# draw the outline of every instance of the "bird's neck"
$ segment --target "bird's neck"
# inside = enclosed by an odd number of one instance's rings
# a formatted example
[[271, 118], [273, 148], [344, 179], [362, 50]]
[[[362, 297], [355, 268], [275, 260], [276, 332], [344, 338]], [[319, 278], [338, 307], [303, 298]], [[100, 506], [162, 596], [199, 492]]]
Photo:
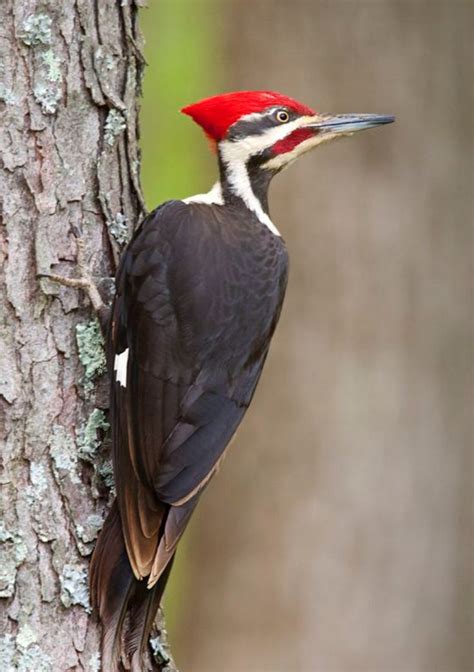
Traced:
[[265, 224], [275, 235], [280, 235], [270, 218], [268, 204], [268, 189], [273, 173], [262, 169], [254, 159], [247, 160], [232, 153], [232, 149], [220, 147], [218, 153], [220, 177], [222, 192], [222, 197], [225, 204], [243, 206], [254, 213], [261, 223]]
[[239, 199], [246, 203], [255, 199], [264, 213], [269, 214], [268, 201], [268, 190], [270, 182], [272, 176], [270, 172], [262, 170], [256, 163], [251, 161], [247, 162], [237, 160], [233, 161], [225, 162], [219, 153], [219, 168], [223, 197], [226, 202], [231, 202]]

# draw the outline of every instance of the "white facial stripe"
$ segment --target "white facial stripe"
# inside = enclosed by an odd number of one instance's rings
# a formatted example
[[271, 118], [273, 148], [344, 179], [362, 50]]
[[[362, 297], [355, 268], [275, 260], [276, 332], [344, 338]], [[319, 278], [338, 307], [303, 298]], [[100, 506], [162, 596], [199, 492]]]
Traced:
[[243, 200], [247, 207], [255, 213], [260, 222], [266, 225], [274, 235], [281, 236], [278, 230], [269, 217], [264, 211], [260, 202], [253, 192], [250, 181], [247, 169], [247, 161], [250, 156], [241, 142], [233, 142], [225, 141], [220, 143], [219, 151], [220, 150], [222, 159], [226, 166], [226, 175], [230, 186], [236, 195], [237, 195]]
[[290, 151], [274, 156], [265, 163], [261, 165], [263, 169], [278, 170], [291, 164], [292, 163], [303, 154], [316, 146], [333, 139], [336, 137], [343, 137], [345, 134], [325, 133], [321, 135], [316, 135], [305, 140], [300, 143]]
[[199, 203], [213, 204], [217, 204], [221, 205], [224, 203], [223, 198], [221, 185], [219, 181], [214, 184], [214, 185], [209, 192], [203, 194], [199, 194], [182, 199], [184, 203], [190, 203], [194, 202]]
[[[261, 134], [248, 136], [239, 140], [230, 141], [226, 140], [220, 142], [219, 147], [222, 159], [226, 166], [226, 173], [231, 187], [234, 191], [257, 216], [259, 220], [263, 223], [276, 235], [281, 235], [269, 217], [263, 210], [260, 202], [253, 192], [247, 170], [247, 163], [250, 157], [259, 154], [301, 127], [318, 120], [318, 116], [303, 116], [291, 122], [271, 128]], [[246, 118], [252, 116], [248, 114]]]
[[[299, 128], [320, 119], [317, 115], [301, 117], [291, 122], [271, 128], [261, 134], [250, 136], [234, 141], [224, 140], [219, 143], [219, 149], [222, 159], [226, 166], [227, 178], [232, 189], [256, 215], [261, 222], [267, 226], [274, 235], [280, 236], [280, 233], [269, 217], [264, 211], [260, 202], [253, 192], [247, 170], [247, 163], [250, 157], [260, 153], [280, 140], [286, 137]], [[201, 203], [222, 205], [224, 203], [221, 185], [218, 181], [208, 193], [194, 195], [181, 200], [185, 203]], [[318, 143], [310, 144], [304, 151], [303, 147], [315, 139], [311, 139], [302, 143], [293, 151], [272, 159], [263, 166], [267, 168], [278, 168], [282, 165], [295, 159], [303, 152]], [[241, 118], [248, 121], [266, 116], [259, 113], [252, 113]], [[125, 368], [125, 385], [126, 383], [126, 366]], [[116, 379], [119, 380], [118, 370]]]
[[121, 353], [116, 355], [114, 361], [114, 370], [116, 373], [116, 381], [125, 388], [127, 383], [127, 369], [128, 365], [129, 347]]
[[287, 123], [267, 129], [263, 133], [245, 137], [241, 139], [232, 141], [224, 141], [220, 143], [220, 147], [229, 145], [233, 145], [233, 155], [238, 155], [240, 159], [247, 162], [250, 157], [262, 152], [276, 143], [286, 137], [299, 128], [320, 120], [316, 114], [315, 116], [304, 116]]

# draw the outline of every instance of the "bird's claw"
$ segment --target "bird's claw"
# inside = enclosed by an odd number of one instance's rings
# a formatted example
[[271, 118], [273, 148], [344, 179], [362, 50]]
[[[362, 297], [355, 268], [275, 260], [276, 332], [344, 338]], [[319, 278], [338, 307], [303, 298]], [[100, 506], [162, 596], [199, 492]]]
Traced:
[[92, 279], [88, 277], [75, 278], [71, 278], [55, 274], [39, 274], [36, 276], [40, 279], [44, 278], [58, 283], [59, 284], [68, 287], [82, 289], [87, 295], [95, 311], [98, 312], [102, 310], [105, 305], [103, 301], [96, 285]]
[[77, 250], [77, 264], [80, 274], [78, 278], [71, 278], [52, 273], [41, 273], [36, 275], [38, 279], [44, 278], [64, 286], [83, 290], [87, 295], [102, 324], [104, 316], [109, 310], [103, 301], [100, 293], [85, 260], [84, 245], [83, 240], [75, 231], [74, 236], [76, 240]]

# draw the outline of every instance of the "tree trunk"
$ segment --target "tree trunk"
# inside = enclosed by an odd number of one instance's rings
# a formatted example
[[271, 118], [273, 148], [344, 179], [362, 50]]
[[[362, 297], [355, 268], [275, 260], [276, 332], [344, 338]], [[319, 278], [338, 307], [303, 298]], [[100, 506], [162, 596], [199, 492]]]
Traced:
[[7, 0], [0, 4], [0, 94], [2, 173], [0, 191], [3, 218], [0, 241], [1, 325], [0, 330], [0, 434], [2, 441], [2, 521], [0, 525], [1, 670], [100, 670], [99, 628], [90, 608], [87, 583], [89, 557], [108, 506], [112, 484], [112, 472], [106, 445], [100, 443], [107, 430], [107, 381], [99, 326], [86, 299], [77, 290], [63, 287], [37, 275], [55, 273], [73, 277], [76, 272], [77, 237], [82, 238], [85, 258], [95, 277], [112, 277], [121, 247], [144, 210], [139, 181], [137, 102], [143, 63], [137, 20], [137, 2], [48, 1]]

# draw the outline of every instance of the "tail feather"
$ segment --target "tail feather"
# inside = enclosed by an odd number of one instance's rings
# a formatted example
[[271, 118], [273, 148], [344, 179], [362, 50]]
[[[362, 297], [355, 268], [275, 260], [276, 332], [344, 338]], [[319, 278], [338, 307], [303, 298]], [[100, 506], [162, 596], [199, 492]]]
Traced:
[[146, 580], [137, 580], [134, 575], [127, 556], [117, 502], [114, 502], [97, 542], [91, 562], [90, 577], [91, 601], [98, 610], [103, 629], [102, 640], [102, 668], [108, 672], [118, 672], [124, 669], [130, 669], [134, 672], [142, 672], [146, 670], [160, 670], [147, 654], [147, 644], [154, 618], [162, 597], [172, 565], [173, 557], [153, 589], [148, 589]]
[[[171, 569], [174, 559], [174, 555], [167, 566], [156, 585], [151, 589], [147, 588], [145, 580], [141, 583], [141, 587], [148, 595], [148, 599], [136, 602], [136, 607], [130, 611], [130, 627], [125, 635], [124, 646], [126, 654], [132, 662], [132, 672], [143, 672], [143, 653], [147, 650], [149, 635], [152, 629], [155, 616], [161, 601]], [[150, 670], [159, 668], [150, 667]]]

